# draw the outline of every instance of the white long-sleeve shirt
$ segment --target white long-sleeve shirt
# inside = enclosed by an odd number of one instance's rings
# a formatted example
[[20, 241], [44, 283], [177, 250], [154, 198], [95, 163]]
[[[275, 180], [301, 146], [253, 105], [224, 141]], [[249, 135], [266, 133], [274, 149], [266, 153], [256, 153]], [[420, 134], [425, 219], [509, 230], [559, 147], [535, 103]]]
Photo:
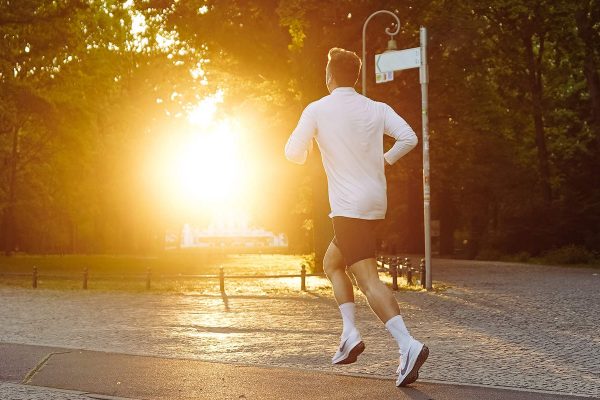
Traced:
[[[331, 94], [308, 105], [302, 114], [297, 126], [291, 135], [285, 147], [286, 159], [299, 164], [304, 164], [315, 137], [321, 152], [323, 164], [328, 180], [328, 188], [331, 210], [330, 217], [340, 216], [372, 220], [385, 218], [387, 206], [386, 181], [384, 170], [384, 159], [390, 164], [394, 163], [417, 145], [417, 138], [410, 126], [387, 104], [374, 101], [357, 93], [352, 87], [340, 87], [333, 90]], [[393, 147], [384, 154], [383, 147], [383, 134], [393, 137], [396, 141]]]

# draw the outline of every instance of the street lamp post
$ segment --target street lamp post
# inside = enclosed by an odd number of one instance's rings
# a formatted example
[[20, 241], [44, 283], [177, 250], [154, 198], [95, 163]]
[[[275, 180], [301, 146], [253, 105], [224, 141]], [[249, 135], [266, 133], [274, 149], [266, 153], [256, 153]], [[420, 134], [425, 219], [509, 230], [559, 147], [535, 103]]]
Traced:
[[363, 25], [362, 34], [362, 94], [366, 96], [366, 53], [366, 29], [368, 24], [373, 17], [379, 14], [386, 14], [390, 15], [395, 18], [396, 22], [396, 27], [395, 31], [391, 32], [389, 27], [385, 29], [385, 33], [389, 35], [390, 39], [388, 42], [388, 50], [396, 50], [396, 43], [393, 37], [399, 32], [400, 28], [400, 21], [397, 15], [387, 10], [380, 10], [371, 14], [366, 20]]
[[[366, 72], [366, 30], [368, 23], [376, 14], [387, 14], [393, 16], [398, 24], [394, 33], [387, 27], [385, 31], [390, 37], [387, 51], [382, 54], [376, 55], [376, 73], [391, 73], [392, 80], [394, 71], [419, 67], [419, 80], [421, 85], [422, 117], [423, 176], [424, 218], [424, 236], [426, 281], [425, 285], [428, 290], [432, 290], [431, 259], [430, 203], [430, 191], [429, 134], [428, 107], [428, 83], [427, 46], [427, 31], [425, 27], [420, 27], [420, 46], [417, 48], [395, 51], [397, 46], [394, 37], [400, 30], [400, 22], [395, 13], [385, 10], [375, 12], [368, 17], [363, 25], [362, 36], [362, 94], [366, 96], [367, 91]], [[391, 80], [386, 77], [381, 82]]]
[[425, 255], [426, 277], [426, 290], [432, 290], [431, 253], [431, 239], [430, 194], [430, 172], [429, 149], [429, 126], [428, 103], [428, 84], [429, 80], [427, 58], [427, 31], [425, 27], [420, 27], [420, 34], [421, 60], [420, 75], [422, 110], [422, 137], [423, 159], [423, 183], [424, 205], [424, 223]]

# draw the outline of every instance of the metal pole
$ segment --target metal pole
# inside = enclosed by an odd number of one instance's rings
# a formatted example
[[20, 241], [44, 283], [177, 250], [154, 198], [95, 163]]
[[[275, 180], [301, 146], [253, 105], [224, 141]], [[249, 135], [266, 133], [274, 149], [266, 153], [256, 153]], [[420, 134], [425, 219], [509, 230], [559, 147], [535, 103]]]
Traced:
[[83, 273], [83, 281], [82, 288], [85, 290], [89, 289], [88, 288], [88, 269], [89, 268], [85, 267]]
[[32, 280], [32, 288], [36, 289], [38, 285], [38, 271], [36, 266], [33, 267]]
[[384, 29], [386, 33], [392, 37], [399, 33], [400, 27], [400, 21], [397, 15], [390, 11], [384, 10], [380, 10], [371, 14], [366, 20], [363, 25], [362, 34], [362, 93], [365, 97], [367, 92], [366, 87], [367, 87], [366, 80], [366, 29], [369, 22], [373, 17], [379, 14], [388, 14], [394, 17], [397, 23], [396, 30], [392, 32], [389, 28]]
[[224, 270], [222, 266], [219, 269], [219, 281], [220, 291], [222, 294], [225, 293], [225, 281]]
[[392, 289], [395, 291], [399, 290], [398, 289], [398, 268], [397, 263], [394, 263], [390, 262], [389, 266], [391, 275], [392, 277]]
[[301, 270], [301, 291], [306, 291], [306, 266], [303, 264], [302, 263]]
[[423, 164], [423, 187], [424, 209], [425, 262], [426, 274], [426, 290], [432, 290], [431, 260], [431, 243], [430, 220], [430, 173], [429, 154], [428, 109], [428, 79], [427, 56], [426, 50], [427, 48], [427, 31], [425, 27], [420, 27], [420, 34], [421, 59], [420, 74], [420, 78], [422, 101], [422, 130]]

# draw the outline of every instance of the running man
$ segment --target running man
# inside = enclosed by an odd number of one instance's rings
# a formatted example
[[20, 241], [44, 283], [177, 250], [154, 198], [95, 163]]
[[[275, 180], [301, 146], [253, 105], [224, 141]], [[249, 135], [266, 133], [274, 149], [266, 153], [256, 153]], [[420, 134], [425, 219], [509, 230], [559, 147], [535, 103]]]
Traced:
[[[413, 130], [389, 105], [374, 101], [357, 93], [354, 88], [359, 76], [361, 61], [355, 53], [339, 48], [333, 48], [329, 51], [326, 69], [326, 85], [330, 94], [308, 105], [285, 146], [285, 157], [294, 163], [303, 164], [312, 148], [312, 139], [316, 140], [321, 152], [323, 165], [328, 179], [328, 190], [334, 233], [334, 237], [327, 250], [323, 260], [324, 270], [333, 287], [333, 292], [341, 313], [343, 324], [340, 345], [332, 360], [332, 364], [349, 364], [355, 362], [365, 347], [355, 323], [355, 308], [353, 287], [348, 272], [354, 275], [360, 289], [365, 295], [371, 308], [398, 343], [400, 356], [396, 386], [405, 386], [417, 380], [419, 369], [428, 357], [429, 349], [410, 335], [402, 319], [397, 301], [388, 287], [380, 281], [377, 269], [375, 228], [378, 222], [385, 218], [387, 202], [384, 166], [393, 164], [417, 145], [417, 138]], [[384, 154], [383, 147], [384, 133], [397, 140], [392, 148]]]

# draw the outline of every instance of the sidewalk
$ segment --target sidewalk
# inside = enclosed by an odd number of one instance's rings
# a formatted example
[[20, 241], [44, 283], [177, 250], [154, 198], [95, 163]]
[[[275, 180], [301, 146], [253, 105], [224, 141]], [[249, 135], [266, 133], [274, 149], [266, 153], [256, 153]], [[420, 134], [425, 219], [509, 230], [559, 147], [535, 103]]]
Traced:
[[[69, 400], [106, 399], [106, 395], [119, 398], [160, 400], [165, 399], [297, 399], [310, 400], [355, 398], [360, 399], [380, 399], [389, 398], [419, 400], [481, 399], [498, 400], [573, 400], [582, 398], [548, 393], [527, 392], [484, 387], [464, 386], [418, 382], [408, 388], [396, 388], [392, 379], [379, 379], [273, 367], [269, 368], [176, 359], [137, 356], [99, 352], [4, 344], [0, 348], [0, 356], [12, 359], [11, 376], [18, 379], [16, 371], [24, 371], [33, 365], [32, 369], [22, 378], [26, 385], [0, 384], [0, 398], [13, 400], [62, 399]], [[51, 350], [34, 365], [32, 354], [40, 355]], [[62, 390], [54, 391], [46, 388], [57, 388]]]
[[[330, 358], [339, 340], [340, 326], [339, 315], [334, 300], [313, 288], [319, 283], [312, 278], [307, 281], [309, 292], [285, 296], [230, 296], [225, 303], [220, 296], [184, 294], [28, 290], [0, 287], [0, 343], [16, 343], [137, 355], [250, 365], [256, 367], [287, 367], [313, 374], [355, 374], [377, 378], [393, 379], [397, 364], [394, 342], [371, 313], [362, 296], [357, 297], [358, 309], [357, 320], [367, 348], [357, 363], [346, 367], [330, 366]], [[600, 397], [600, 342], [597, 337], [600, 319], [600, 278], [597, 270], [494, 263], [434, 260], [434, 279], [451, 287], [439, 293], [401, 291], [396, 294], [405, 320], [413, 335], [426, 343], [432, 352], [420, 373], [422, 380], [544, 391]], [[4, 356], [0, 354], [0, 374], [3, 369]]]

